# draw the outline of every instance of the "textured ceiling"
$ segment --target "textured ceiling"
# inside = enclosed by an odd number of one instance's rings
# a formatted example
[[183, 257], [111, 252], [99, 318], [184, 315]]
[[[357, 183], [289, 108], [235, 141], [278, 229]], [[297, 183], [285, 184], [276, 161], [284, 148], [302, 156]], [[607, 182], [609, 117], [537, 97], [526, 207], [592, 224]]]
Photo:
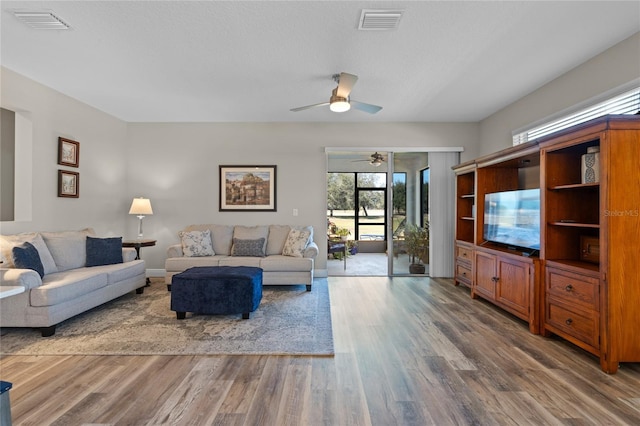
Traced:
[[[46, 1], [1, 1], [1, 65], [128, 122], [267, 122], [324, 121], [347, 122], [434, 121], [479, 121], [575, 67], [640, 30], [640, 1], [573, 1], [473, 1], [465, 2], [397, 1], [373, 2], [337, 1]], [[360, 76], [352, 92], [352, 99], [384, 106], [375, 116], [354, 110], [338, 115], [325, 107], [290, 113], [290, 108], [327, 101], [335, 85], [330, 75], [344, 71]], [[362, 8], [385, 8], [405, 10], [398, 29], [390, 32], [356, 30]], [[51, 9], [73, 28], [67, 31], [35, 31], [16, 19], [12, 12], [16, 9]]]

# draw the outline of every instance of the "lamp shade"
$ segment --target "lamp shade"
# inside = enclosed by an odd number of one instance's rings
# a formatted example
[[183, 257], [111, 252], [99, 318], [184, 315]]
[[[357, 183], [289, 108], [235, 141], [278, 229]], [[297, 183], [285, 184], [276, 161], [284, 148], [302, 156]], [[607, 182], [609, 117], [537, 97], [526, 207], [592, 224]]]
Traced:
[[141, 198], [134, 198], [130, 209], [129, 214], [142, 215], [152, 215], [153, 213], [152, 207], [149, 199], [140, 197]]

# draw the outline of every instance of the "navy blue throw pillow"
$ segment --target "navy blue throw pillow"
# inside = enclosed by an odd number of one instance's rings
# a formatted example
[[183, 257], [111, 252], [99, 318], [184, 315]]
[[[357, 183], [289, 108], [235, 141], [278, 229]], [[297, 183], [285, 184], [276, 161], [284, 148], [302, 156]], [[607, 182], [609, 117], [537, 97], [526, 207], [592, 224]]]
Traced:
[[123, 263], [122, 250], [122, 237], [98, 238], [87, 236], [86, 241], [86, 267]]
[[37, 250], [30, 242], [25, 242], [20, 245], [13, 247], [12, 252], [13, 261], [16, 268], [21, 269], [31, 269], [37, 272], [41, 278], [44, 276], [44, 268], [41, 259]]

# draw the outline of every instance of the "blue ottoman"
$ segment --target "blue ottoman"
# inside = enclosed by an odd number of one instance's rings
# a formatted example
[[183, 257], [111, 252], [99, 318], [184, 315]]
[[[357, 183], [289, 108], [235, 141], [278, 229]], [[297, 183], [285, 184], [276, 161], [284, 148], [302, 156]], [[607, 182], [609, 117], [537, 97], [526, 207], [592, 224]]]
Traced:
[[216, 267], [193, 267], [173, 276], [171, 287], [171, 310], [175, 311], [178, 319], [184, 319], [187, 312], [215, 315], [237, 314], [241, 313], [243, 319], [249, 319], [250, 313], [258, 309], [262, 296], [262, 269], [257, 267], [245, 267], [220, 266]]

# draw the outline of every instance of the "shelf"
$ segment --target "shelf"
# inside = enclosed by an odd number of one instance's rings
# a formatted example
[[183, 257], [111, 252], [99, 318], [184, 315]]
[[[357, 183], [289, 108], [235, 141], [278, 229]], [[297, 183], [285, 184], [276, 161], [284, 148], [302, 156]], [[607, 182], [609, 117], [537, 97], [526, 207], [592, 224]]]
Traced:
[[595, 189], [599, 188], [600, 184], [598, 183], [586, 183], [582, 184], [574, 184], [558, 185], [550, 187], [549, 186], [549, 190], [558, 190], [579, 189]]
[[581, 261], [577, 260], [565, 259], [547, 259], [547, 267], [557, 267], [561, 268], [574, 270], [578, 272], [581, 272], [585, 270], [595, 272], [599, 272], [599, 264]]
[[601, 228], [599, 224], [586, 223], [574, 222], [563, 222], [558, 221], [554, 222], [549, 222], [549, 225], [565, 227], [582, 228], [586, 228], [597, 229]]

